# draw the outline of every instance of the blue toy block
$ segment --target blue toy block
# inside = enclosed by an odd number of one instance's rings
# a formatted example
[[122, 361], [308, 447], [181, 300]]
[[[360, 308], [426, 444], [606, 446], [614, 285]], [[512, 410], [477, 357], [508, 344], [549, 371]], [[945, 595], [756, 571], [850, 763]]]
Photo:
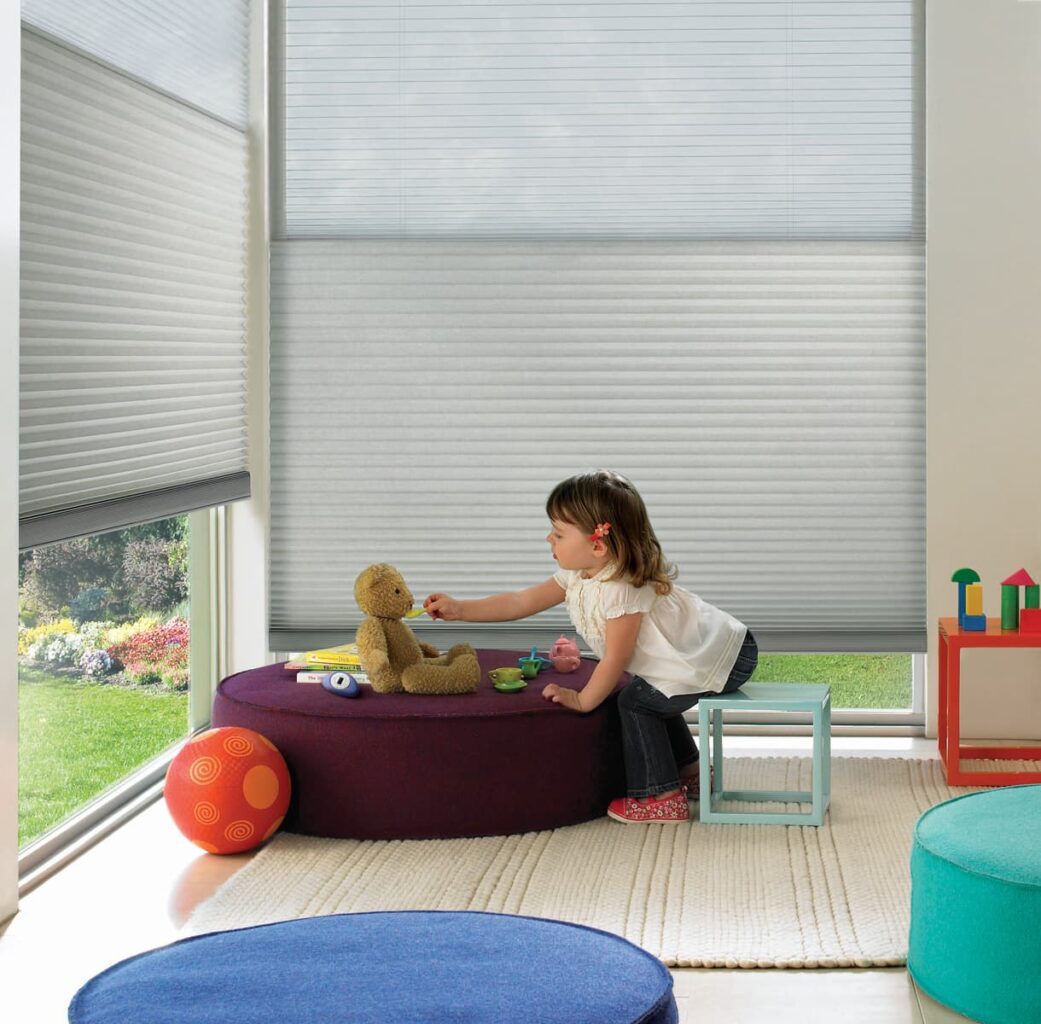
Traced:
[[960, 629], [964, 631], [985, 631], [987, 627], [986, 615], [965, 615], [959, 623]]

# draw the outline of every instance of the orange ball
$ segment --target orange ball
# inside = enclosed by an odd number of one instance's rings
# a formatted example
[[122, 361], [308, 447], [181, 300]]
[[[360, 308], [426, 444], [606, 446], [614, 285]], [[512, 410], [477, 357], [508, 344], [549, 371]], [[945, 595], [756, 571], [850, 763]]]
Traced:
[[170, 814], [182, 834], [201, 849], [213, 854], [229, 854], [247, 851], [269, 838], [279, 827], [289, 806], [291, 786], [287, 765], [277, 748], [261, 734], [242, 727], [221, 727], [209, 730], [189, 740], [175, 757], [167, 772], [164, 794]]

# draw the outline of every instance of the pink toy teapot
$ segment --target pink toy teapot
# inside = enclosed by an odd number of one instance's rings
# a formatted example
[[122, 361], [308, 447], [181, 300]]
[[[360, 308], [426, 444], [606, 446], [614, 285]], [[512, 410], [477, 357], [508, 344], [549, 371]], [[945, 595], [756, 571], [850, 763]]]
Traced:
[[567, 673], [575, 671], [580, 665], [580, 653], [577, 643], [563, 635], [559, 639], [553, 644], [549, 652], [549, 657], [555, 670], [561, 673]]

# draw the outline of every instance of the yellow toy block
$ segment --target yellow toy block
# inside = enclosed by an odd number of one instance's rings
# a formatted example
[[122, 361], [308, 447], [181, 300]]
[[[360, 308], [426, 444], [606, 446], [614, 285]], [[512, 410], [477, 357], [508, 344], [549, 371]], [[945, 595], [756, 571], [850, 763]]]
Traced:
[[974, 584], [968, 584], [965, 589], [965, 611], [967, 615], [983, 615], [983, 593], [982, 584], [976, 583]]

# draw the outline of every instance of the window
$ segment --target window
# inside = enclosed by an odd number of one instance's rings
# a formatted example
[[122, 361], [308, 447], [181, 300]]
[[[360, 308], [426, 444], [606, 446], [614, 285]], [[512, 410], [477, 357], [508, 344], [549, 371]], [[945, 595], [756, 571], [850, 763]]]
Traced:
[[[287, 1], [276, 43], [271, 332], [271, 647], [283, 651], [344, 639], [360, 618], [348, 584], [369, 560], [391, 559], [417, 594], [443, 589], [464, 597], [533, 584], [553, 571], [543, 555], [542, 497], [558, 479], [598, 465], [618, 469], [638, 484], [681, 583], [749, 623], [766, 653], [898, 654], [903, 670], [925, 646], [925, 304], [923, 130], [924, 4], [919, 0], [865, 6], [836, 0], [738, 5], [679, 2], [657, 12], [639, 4], [354, 4]], [[415, 626], [442, 647], [461, 639], [487, 646], [542, 647], [567, 621], [555, 610], [526, 623]]]
[[19, 570], [19, 846], [26, 846], [186, 736], [189, 730], [189, 694], [191, 686], [189, 573], [191, 553], [187, 515], [112, 532], [57, 543], [22, 552]]
[[836, 710], [919, 710], [915, 705], [913, 656], [904, 654], [772, 654], [762, 655], [755, 676], [755, 682], [793, 682], [826, 683], [832, 687], [832, 707]]

